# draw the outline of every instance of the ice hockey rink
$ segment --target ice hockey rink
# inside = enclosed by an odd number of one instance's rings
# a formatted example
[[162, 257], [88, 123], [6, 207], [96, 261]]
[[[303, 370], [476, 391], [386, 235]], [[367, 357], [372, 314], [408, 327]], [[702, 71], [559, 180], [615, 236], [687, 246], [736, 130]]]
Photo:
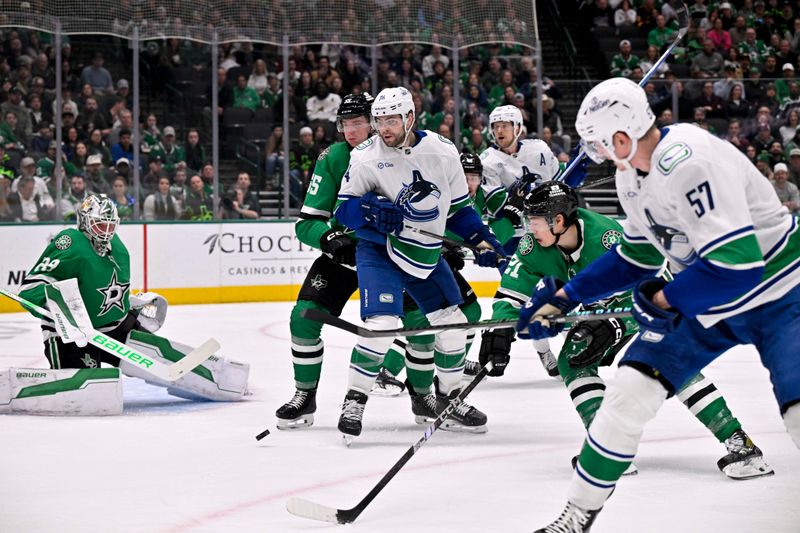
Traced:
[[[362, 436], [348, 449], [342, 445], [336, 426], [346, 387], [348, 359], [354, 336], [328, 327], [323, 332], [326, 350], [315, 425], [308, 430], [277, 431], [273, 411], [293, 394], [288, 326], [291, 303], [172, 306], [161, 334], [194, 346], [212, 335], [222, 343], [221, 355], [251, 364], [251, 394], [243, 403], [195, 403], [169, 396], [165, 391], [131, 378], [125, 380], [125, 413], [116, 417], [61, 418], [8, 415], [0, 417], [0, 532], [251, 532], [344, 531], [377, 533], [406, 532], [529, 532], [552, 521], [561, 511], [571, 473], [570, 458], [579, 450], [584, 432], [562, 383], [547, 377], [530, 345], [516, 341], [506, 376], [483, 382], [468, 399], [490, 417], [488, 434], [470, 435], [438, 431], [352, 525], [338, 526], [291, 516], [285, 508], [287, 498], [297, 495], [332, 507], [349, 508], [357, 503], [425, 429], [413, 422], [408, 397], [369, 399]], [[669, 400], [646, 430], [637, 461], [639, 475], [623, 479], [592, 530], [598, 532], [800, 532], [800, 455], [783, 428], [767, 375], [752, 347], [741, 347], [720, 358], [706, 370], [776, 472], [775, 476], [747, 481], [728, 480], [715, 465], [726, 450], [676, 399]], [[22, 313], [0, 315], [0, 367], [45, 367], [37, 321]], [[343, 316], [356, 321], [357, 305], [351, 301]], [[267, 427], [272, 433], [259, 443], [253, 437]], [[488, 312], [490, 299], [481, 301]]]

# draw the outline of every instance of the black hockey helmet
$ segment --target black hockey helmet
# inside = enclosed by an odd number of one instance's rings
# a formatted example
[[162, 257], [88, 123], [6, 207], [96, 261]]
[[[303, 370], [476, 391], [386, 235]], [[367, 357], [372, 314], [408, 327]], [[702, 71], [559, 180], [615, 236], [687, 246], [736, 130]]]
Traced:
[[338, 131], [341, 132], [343, 131], [341, 120], [344, 119], [356, 118], [362, 116], [367, 117], [368, 123], [371, 118], [371, 107], [374, 99], [368, 92], [357, 94], [349, 94], [344, 97], [338, 109], [336, 122]]
[[577, 212], [579, 204], [578, 196], [572, 188], [560, 181], [548, 181], [537, 186], [524, 197], [524, 216], [529, 217], [544, 217], [551, 228], [555, 225], [555, 215], [562, 214], [565, 219], [565, 227], [573, 224], [577, 219]]
[[482, 175], [483, 168], [482, 163], [478, 154], [467, 152], [466, 153], [462, 153], [460, 157], [461, 165], [465, 174], [468, 173], [474, 173]]

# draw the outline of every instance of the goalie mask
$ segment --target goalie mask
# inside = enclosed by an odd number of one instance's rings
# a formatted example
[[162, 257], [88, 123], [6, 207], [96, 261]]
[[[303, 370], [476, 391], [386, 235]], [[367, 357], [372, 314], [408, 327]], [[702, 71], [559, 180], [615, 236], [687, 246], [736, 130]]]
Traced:
[[115, 233], [119, 223], [119, 218], [116, 206], [105, 194], [87, 196], [77, 211], [78, 229], [87, 236], [97, 254], [104, 257], [110, 249], [110, 243]]

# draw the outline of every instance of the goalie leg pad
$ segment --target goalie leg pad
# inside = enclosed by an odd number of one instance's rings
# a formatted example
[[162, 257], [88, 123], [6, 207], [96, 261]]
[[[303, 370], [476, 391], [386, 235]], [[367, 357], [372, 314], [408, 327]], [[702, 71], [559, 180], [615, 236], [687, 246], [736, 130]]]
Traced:
[[[155, 378], [125, 362], [119, 365], [125, 375], [141, 378], [151, 384], [167, 387], [170, 394], [187, 399], [202, 399], [216, 401], [239, 401], [247, 392], [249, 365], [214, 355], [190, 372], [172, 383]], [[150, 333], [133, 330], [129, 333], [126, 343], [152, 358], [168, 364], [178, 361], [192, 351], [192, 347]]]
[[667, 390], [660, 382], [629, 366], [620, 366], [590, 427], [573, 476], [568, 495], [568, 501], [586, 509], [599, 509], [614, 490], [617, 481], [629, 466], [635, 455], [645, 426], [655, 415], [667, 396]]
[[10, 368], [0, 372], [0, 413], [13, 413], [39, 415], [60, 415], [81, 416], [120, 415], [123, 410], [122, 387], [118, 368], [66, 369], [42, 369]]

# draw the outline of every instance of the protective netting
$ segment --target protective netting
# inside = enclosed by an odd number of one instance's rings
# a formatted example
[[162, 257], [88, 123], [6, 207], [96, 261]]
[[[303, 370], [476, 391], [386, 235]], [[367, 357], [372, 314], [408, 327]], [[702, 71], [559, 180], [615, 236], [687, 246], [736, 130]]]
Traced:
[[216, 31], [218, 42], [248, 41], [280, 44], [285, 34], [291, 44], [330, 43], [346, 43], [366, 46], [399, 42], [436, 43], [451, 48], [455, 39], [460, 48], [486, 43], [503, 43], [533, 46], [533, 0], [506, 0], [483, 2], [475, 0], [143, 0], [0, 0], [0, 26], [27, 27], [55, 33], [59, 22], [63, 34], [108, 34], [132, 39], [135, 25], [139, 30], [139, 39], [167, 38], [172, 37], [212, 43]]

